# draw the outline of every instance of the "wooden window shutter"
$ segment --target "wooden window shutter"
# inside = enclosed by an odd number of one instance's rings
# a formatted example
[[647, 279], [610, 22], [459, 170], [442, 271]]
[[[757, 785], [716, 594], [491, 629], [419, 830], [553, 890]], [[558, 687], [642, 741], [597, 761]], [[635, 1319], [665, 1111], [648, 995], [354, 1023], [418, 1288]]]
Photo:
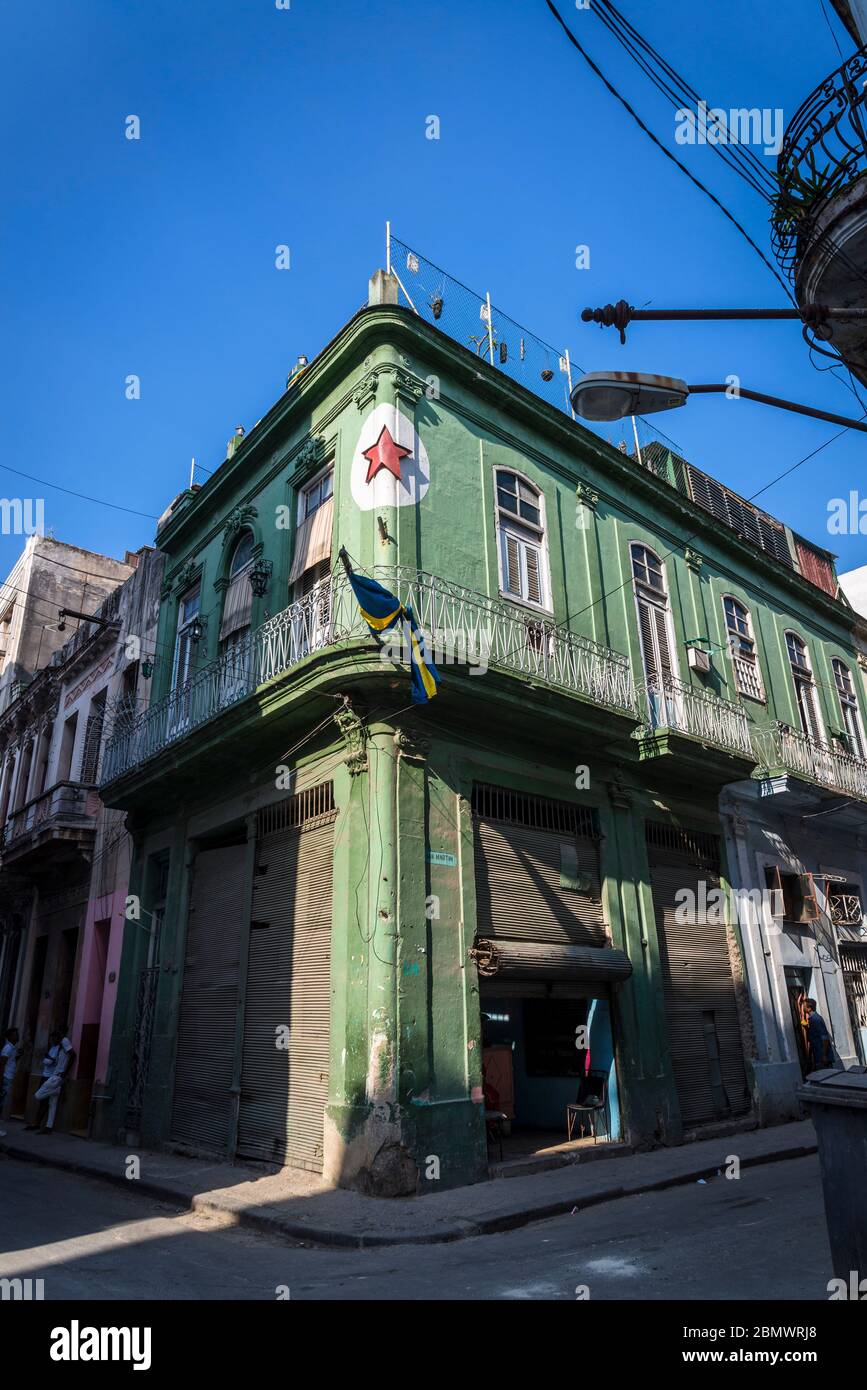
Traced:
[[522, 596], [520, 550], [518, 539], [506, 532], [504, 536], [504, 586], [508, 592]]
[[659, 675], [653, 638], [654, 626], [653, 610], [651, 605], [640, 599], [638, 605], [640, 637], [644, 664], [645, 675], [648, 680], [656, 679]]
[[811, 682], [799, 679], [797, 683], [798, 687], [798, 701], [802, 717], [802, 723], [804, 731], [810, 739], [817, 743], [822, 743], [822, 731], [817, 709], [815, 688]]
[[673, 673], [673, 666], [669, 640], [669, 634], [666, 609], [654, 608], [660, 665], [663, 677], [670, 677]]
[[800, 913], [797, 919], [800, 923], [812, 923], [819, 919], [820, 913], [815, 891], [814, 879], [810, 872], [797, 876], [800, 898]]
[[527, 592], [525, 596], [530, 602], [542, 604], [541, 559], [540, 551], [534, 546], [524, 543], [524, 549], [527, 577]]

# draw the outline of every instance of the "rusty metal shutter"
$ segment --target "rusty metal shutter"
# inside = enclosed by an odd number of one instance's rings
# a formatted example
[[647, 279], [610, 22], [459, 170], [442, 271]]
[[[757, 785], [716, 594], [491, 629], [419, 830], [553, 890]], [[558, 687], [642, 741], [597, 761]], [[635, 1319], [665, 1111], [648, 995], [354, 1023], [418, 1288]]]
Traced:
[[179, 1020], [171, 1135], [176, 1141], [223, 1154], [228, 1151], [232, 1106], [231, 1090], [237, 1021], [241, 924], [245, 916], [244, 894], [246, 845], [239, 845], [199, 851], [194, 862], [187, 934], [183, 985]]
[[238, 1154], [321, 1172], [323, 1161], [323, 1126], [328, 1094], [330, 1047], [330, 960], [332, 917], [333, 801], [330, 783], [284, 802], [284, 811], [273, 807], [260, 814], [260, 838], [251, 917], [238, 1145]]
[[[725, 925], [700, 910], [703, 882], [706, 895], [719, 888], [719, 851], [716, 837], [647, 822], [647, 835], [652, 889], [661, 960], [666, 1017], [673, 1069], [683, 1123], [687, 1126], [746, 1112], [749, 1102], [739, 1022]], [[693, 891], [698, 908], [692, 921], [677, 921], [678, 897], [686, 888]]]
[[[478, 936], [528, 941], [593, 946], [606, 945], [595, 818], [586, 808], [479, 785], [474, 789], [475, 861]], [[564, 867], [568, 859], [570, 870], [587, 884], [584, 892], [563, 886]]]
[[559, 945], [498, 939], [477, 938], [471, 953], [477, 964], [480, 980], [494, 980], [498, 986], [504, 980], [512, 979], [554, 981], [592, 981], [606, 983], [618, 983], [631, 977], [633, 965], [624, 951], [589, 946]]

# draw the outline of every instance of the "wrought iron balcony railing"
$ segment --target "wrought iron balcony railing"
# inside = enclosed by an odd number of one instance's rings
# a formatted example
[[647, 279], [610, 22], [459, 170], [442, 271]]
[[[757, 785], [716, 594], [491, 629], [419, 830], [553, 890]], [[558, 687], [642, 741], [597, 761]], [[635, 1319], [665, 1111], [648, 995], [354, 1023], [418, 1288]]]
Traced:
[[63, 780], [32, 799], [10, 815], [3, 828], [3, 849], [9, 851], [17, 848], [29, 838], [52, 826], [56, 827], [94, 829], [99, 802], [95, 788], [89, 785]]
[[831, 201], [867, 172], [867, 48], [863, 48], [850, 57], [807, 98], [787, 125], [776, 168], [780, 187], [772, 218], [772, 243], [780, 266], [791, 276], [805, 253], [830, 234], [824, 215]]
[[[411, 608], [425, 636], [429, 656], [436, 664], [463, 666], [482, 675], [489, 668], [516, 672], [639, 721], [637, 697], [627, 658], [508, 602], [487, 597], [424, 572], [404, 567], [377, 567], [374, 575]], [[308, 656], [345, 640], [369, 640], [369, 633], [345, 575], [340, 571], [318, 585], [309, 595], [285, 608], [244, 640], [131, 721], [118, 718], [103, 757], [102, 786], [137, 767], [273, 679], [286, 674]]]
[[808, 779], [832, 790], [867, 800], [867, 761], [855, 755], [812, 740], [784, 724], [775, 723], [767, 727], [754, 731], [753, 742], [758, 766], [765, 772], [786, 771]]
[[745, 710], [739, 705], [723, 699], [709, 692], [670, 677], [645, 682], [641, 689], [647, 717], [646, 733], [666, 729], [686, 734], [704, 743], [751, 758], [753, 753], [750, 735], [750, 725]]

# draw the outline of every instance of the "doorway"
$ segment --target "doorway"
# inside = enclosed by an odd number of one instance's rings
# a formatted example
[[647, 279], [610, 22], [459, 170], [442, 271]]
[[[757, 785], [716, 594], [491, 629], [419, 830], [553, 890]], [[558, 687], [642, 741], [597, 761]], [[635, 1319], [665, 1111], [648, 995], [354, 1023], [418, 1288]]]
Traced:
[[[576, 1140], [617, 1142], [621, 1135], [620, 1114], [609, 997], [599, 986], [546, 985], [538, 982], [514, 983], [514, 992], [493, 981], [480, 989], [483, 1048], [483, 1080], [486, 1112], [502, 1114], [503, 1161], [511, 1161], [575, 1145]], [[568, 1107], [579, 1103], [583, 1108], [571, 1117], [573, 1132], [570, 1140]]]

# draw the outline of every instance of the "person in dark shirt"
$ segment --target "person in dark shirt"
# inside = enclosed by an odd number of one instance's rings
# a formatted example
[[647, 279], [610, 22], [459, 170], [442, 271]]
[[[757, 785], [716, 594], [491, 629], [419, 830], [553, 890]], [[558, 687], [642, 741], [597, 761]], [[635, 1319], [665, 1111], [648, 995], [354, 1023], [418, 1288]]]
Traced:
[[832, 1040], [825, 1021], [817, 1011], [816, 999], [807, 998], [805, 1002], [807, 1017], [807, 1028], [811, 1067], [814, 1071], [834, 1065], [834, 1056]]

